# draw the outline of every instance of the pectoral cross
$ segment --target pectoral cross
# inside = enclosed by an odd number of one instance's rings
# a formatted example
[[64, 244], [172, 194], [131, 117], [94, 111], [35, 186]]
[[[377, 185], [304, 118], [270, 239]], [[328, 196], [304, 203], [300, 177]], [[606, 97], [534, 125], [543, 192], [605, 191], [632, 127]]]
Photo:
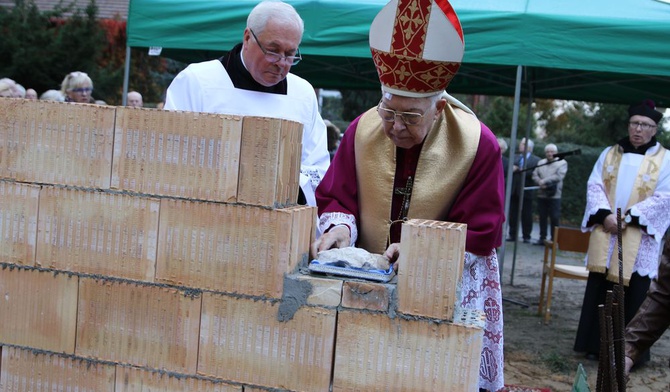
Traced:
[[398, 220], [404, 219], [407, 215], [409, 209], [412, 190], [413, 188], [413, 177], [409, 176], [407, 180], [406, 186], [402, 188], [394, 188], [394, 194], [403, 196], [403, 198], [399, 215]]

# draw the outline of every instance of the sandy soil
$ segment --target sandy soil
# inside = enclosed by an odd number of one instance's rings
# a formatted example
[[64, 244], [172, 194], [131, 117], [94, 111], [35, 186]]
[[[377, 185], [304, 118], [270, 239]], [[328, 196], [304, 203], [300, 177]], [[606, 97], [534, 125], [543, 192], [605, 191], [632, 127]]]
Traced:
[[[551, 322], [545, 326], [537, 312], [540, 290], [543, 247], [519, 242], [516, 246], [516, 258], [514, 242], [506, 242], [502, 277], [504, 302], [505, 382], [509, 384], [548, 388], [557, 392], [570, 392], [579, 363], [584, 365], [591, 391], [595, 391], [599, 362], [585, 359], [583, 354], [572, 351], [586, 282], [566, 279], [555, 279]], [[662, 338], [651, 349], [652, 358], [650, 362], [631, 373], [631, 377], [626, 390], [637, 392], [659, 391], [670, 392], [670, 332], [666, 331]], [[568, 252], [559, 253], [560, 263], [582, 264], [581, 255]], [[527, 309], [515, 302], [528, 305]]]

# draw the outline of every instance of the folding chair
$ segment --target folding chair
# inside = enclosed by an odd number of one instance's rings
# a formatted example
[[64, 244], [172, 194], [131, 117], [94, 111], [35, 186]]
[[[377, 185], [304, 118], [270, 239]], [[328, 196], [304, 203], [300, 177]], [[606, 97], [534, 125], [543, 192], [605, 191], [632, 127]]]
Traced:
[[[556, 263], [556, 258], [558, 250], [586, 253], [588, 248], [590, 232], [583, 233], [579, 228], [560, 227], [556, 227], [553, 236], [553, 241], [545, 241], [545, 245], [541, 289], [538, 310], [538, 314], [544, 316], [544, 323], [547, 324], [551, 316], [551, 307], [553, 284], [554, 278], [560, 278], [582, 280], [588, 280], [588, 271], [584, 265], [576, 266]], [[546, 305], [545, 302], [545, 286], [546, 288]]]

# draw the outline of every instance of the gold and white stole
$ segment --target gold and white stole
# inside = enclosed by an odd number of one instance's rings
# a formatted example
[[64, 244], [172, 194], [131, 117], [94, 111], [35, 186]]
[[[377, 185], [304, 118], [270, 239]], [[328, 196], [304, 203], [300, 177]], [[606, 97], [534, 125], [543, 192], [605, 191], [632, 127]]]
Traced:
[[[634, 205], [651, 196], [656, 188], [664, 155], [666, 150], [662, 147], [652, 154], [645, 154], [634, 183], [634, 188], [627, 203], [626, 211]], [[614, 282], [618, 282], [619, 269], [617, 253], [614, 253], [609, 268], [607, 269], [608, 253], [611, 234], [605, 232], [602, 226], [598, 224], [591, 234], [589, 245], [587, 270], [607, 274], [607, 279]], [[615, 201], [616, 197], [616, 188], [620, 166], [623, 155], [623, 148], [618, 145], [611, 148], [605, 158], [602, 171], [602, 179], [610, 204], [611, 210], [616, 213]], [[642, 235], [641, 229], [636, 226], [629, 226], [622, 232], [623, 270], [623, 277], [624, 285], [628, 285], [637, 255]], [[615, 252], [618, 247], [618, 237], [615, 241]]]

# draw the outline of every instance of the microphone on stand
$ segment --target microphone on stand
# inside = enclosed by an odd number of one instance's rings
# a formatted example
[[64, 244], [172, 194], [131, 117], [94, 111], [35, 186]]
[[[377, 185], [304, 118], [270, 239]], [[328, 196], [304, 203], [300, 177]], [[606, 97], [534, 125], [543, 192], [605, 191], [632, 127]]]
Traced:
[[577, 155], [581, 155], [581, 149], [577, 149], [575, 150], [564, 152], [554, 154], [554, 157], [558, 159], [563, 159], [567, 156]]

